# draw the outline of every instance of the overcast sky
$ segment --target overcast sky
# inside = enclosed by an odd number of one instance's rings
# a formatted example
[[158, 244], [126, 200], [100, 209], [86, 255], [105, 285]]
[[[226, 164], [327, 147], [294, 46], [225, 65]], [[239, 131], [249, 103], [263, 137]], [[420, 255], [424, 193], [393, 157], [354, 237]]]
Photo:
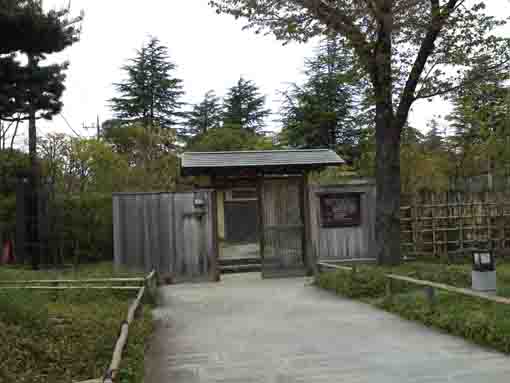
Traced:
[[[208, 0], [145, 0], [141, 2], [132, 0], [72, 0], [72, 9], [77, 14], [83, 9], [85, 16], [81, 41], [58, 56], [70, 62], [64, 100], [63, 114], [73, 128], [85, 136], [93, 133], [82, 130], [81, 125], [95, 123], [97, 114], [102, 122], [112, 116], [106, 101], [114, 95], [112, 83], [121, 80], [123, 75], [120, 68], [135, 52], [150, 35], [158, 37], [168, 48], [172, 59], [178, 66], [177, 76], [183, 79], [186, 93], [185, 102], [198, 102], [208, 90], [213, 88], [221, 97], [227, 88], [233, 85], [241, 75], [256, 82], [268, 99], [269, 105], [276, 114], [279, 107], [278, 91], [284, 89], [288, 83], [301, 81], [304, 58], [313, 55], [314, 43], [283, 45], [271, 36], [260, 36], [251, 31], [242, 31], [243, 20], [238, 20], [226, 15], [219, 16], [208, 5]], [[415, 105], [410, 124], [426, 131], [426, 122], [436, 114], [443, 115], [450, 109], [442, 100], [423, 102]], [[506, 0], [487, 0], [490, 13], [510, 17], [510, 3]], [[62, 118], [58, 116], [51, 122], [41, 123], [40, 135], [50, 131], [71, 132]], [[45, 0], [45, 6], [50, 7], [67, 5], [68, 0]], [[510, 27], [502, 33], [510, 36]]]

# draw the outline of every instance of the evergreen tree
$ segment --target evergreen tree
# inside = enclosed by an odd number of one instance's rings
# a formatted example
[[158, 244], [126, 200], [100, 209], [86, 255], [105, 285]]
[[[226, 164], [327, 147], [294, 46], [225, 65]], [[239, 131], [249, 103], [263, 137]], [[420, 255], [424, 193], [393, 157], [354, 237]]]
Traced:
[[124, 123], [140, 122], [145, 127], [159, 126], [163, 128], [170, 128], [175, 126], [182, 114], [180, 110], [183, 104], [180, 100], [183, 94], [182, 80], [173, 77], [172, 72], [176, 69], [176, 65], [170, 61], [167, 48], [156, 38], [152, 37], [122, 69], [127, 73], [127, 79], [120, 83], [113, 84], [120, 96], [110, 99], [111, 106], [117, 119]]
[[270, 115], [270, 110], [264, 108], [266, 101], [265, 96], [260, 95], [258, 87], [250, 80], [246, 80], [241, 77], [236, 85], [230, 88], [224, 100], [224, 112], [223, 121], [225, 126], [242, 128], [254, 133], [260, 132], [265, 127], [265, 118]]
[[195, 104], [190, 112], [187, 113], [184, 125], [185, 127], [183, 131], [184, 135], [189, 138], [205, 134], [210, 129], [220, 127], [222, 120], [222, 109], [219, 97], [215, 95], [214, 91], [210, 90], [205, 95], [204, 99], [199, 104]]
[[[48, 54], [59, 52], [78, 41], [80, 17], [72, 18], [68, 8], [46, 12], [42, 8], [41, 1], [0, 0], [0, 34], [5, 37], [0, 47], [0, 120], [9, 121], [29, 120], [31, 114], [34, 119], [43, 118], [48, 119], [60, 112], [62, 106], [61, 99], [64, 89], [65, 72], [68, 63], [49, 65], [44, 66], [40, 64]], [[21, 64], [20, 57], [27, 59], [28, 65]]]
[[443, 136], [440, 130], [439, 122], [434, 118], [428, 122], [428, 126], [429, 130], [423, 139], [423, 143], [425, 150], [431, 152], [443, 149], [444, 140]]
[[470, 81], [470, 78], [478, 76], [480, 71], [486, 71], [482, 66], [471, 70], [466, 76], [465, 82], [472, 85], [461, 89], [453, 98], [454, 110], [448, 119], [455, 132], [456, 139], [465, 143], [478, 143], [482, 142], [490, 136], [503, 131], [508, 124], [510, 116], [510, 88], [505, 84], [510, 78], [510, 72], [504, 71], [494, 74], [484, 81], [476, 83]]
[[292, 90], [284, 93], [285, 99], [282, 111], [283, 135], [287, 144], [293, 147], [320, 148], [329, 148], [340, 151], [346, 156], [351, 157], [355, 156], [354, 149], [358, 144], [361, 132], [360, 125], [357, 121], [357, 105], [361, 95], [361, 84], [355, 70], [353, 55], [351, 51], [340, 38], [331, 35], [321, 43], [314, 58], [307, 61], [305, 73], [307, 79], [303, 86], [298, 86], [294, 83]]
[[[60, 52], [78, 40], [81, 17], [71, 18], [69, 8], [47, 12], [43, 9], [41, 1], [29, 0], [0, 0], [0, 32], [3, 38], [0, 50], [0, 120], [12, 121], [29, 120], [29, 156], [30, 162], [29, 183], [30, 196], [26, 208], [27, 216], [31, 219], [26, 239], [33, 244], [40, 242], [37, 227], [38, 207], [39, 167], [37, 159], [37, 141], [36, 120], [40, 118], [50, 118], [62, 109], [61, 97], [64, 89], [65, 71], [67, 64], [44, 65], [40, 64], [48, 54]], [[36, 246], [30, 246], [33, 269], [39, 268], [39, 255]], [[29, 62], [24, 66], [17, 58], [21, 53]]]

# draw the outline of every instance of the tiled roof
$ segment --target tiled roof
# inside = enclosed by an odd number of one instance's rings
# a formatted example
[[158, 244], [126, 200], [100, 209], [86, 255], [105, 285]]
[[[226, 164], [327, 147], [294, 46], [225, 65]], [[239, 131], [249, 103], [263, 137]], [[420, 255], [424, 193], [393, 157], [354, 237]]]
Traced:
[[317, 167], [340, 165], [345, 163], [334, 151], [326, 149], [316, 149], [312, 150], [282, 150], [260, 151], [217, 152], [187, 152], [182, 155], [182, 166], [183, 170], [190, 169], [225, 168], [274, 167], [297, 166], [310, 167], [319, 166]]

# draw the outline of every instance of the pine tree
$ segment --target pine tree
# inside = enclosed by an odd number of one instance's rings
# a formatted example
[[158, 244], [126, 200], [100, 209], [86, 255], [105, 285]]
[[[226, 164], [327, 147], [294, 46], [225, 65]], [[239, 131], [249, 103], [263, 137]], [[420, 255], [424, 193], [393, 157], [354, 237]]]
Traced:
[[224, 111], [223, 122], [225, 126], [234, 127], [239, 127], [247, 130], [253, 133], [259, 133], [265, 127], [265, 120], [270, 114], [270, 109], [265, 109], [266, 97], [260, 94], [258, 87], [251, 81], [241, 77], [236, 85], [230, 88], [224, 100]]
[[151, 37], [149, 41], [138, 50], [135, 57], [126, 65], [122, 68], [127, 74], [127, 80], [113, 85], [121, 96], [110, 99], [112, 109], [115, 113], [115, 117], [123, 123], [141, 122], [144, 127], [159, 126], [163, 128], [170, 128], [175, 126], [182, 115], [180, 109], [183, 104], [180, 100], [183, 94], [182, 80], [172, 76], [172, 72], [176, 70], [176, 65], [170, 61], [167, 48], [155, 37]]
[[[29, 136], [29, 157], [30, 161], [29, 186], [30, 196], [26, 208], [27, 216], [31, 219], [27, 236], [28, 241], [34, 244], [39, 242], [37, 218], [38, 212], [39, 167], [37, 157], [37, 139], [36, 120], [40, 118], [50, 119], [54, 115], [60, 112], [62, 105], [61, 99], [64, 89], [65, 71], [68, 64], [40, 65], [48, 54], [60, 52], [77, 41], [79, 37], [79, 23], [83, 17], [71, 18], [69, 8], [47, 12], [43, 9], [41, 1], [31, 0], [2, 0], [0, 4], [0, 35], [4, 36], [0, 49], [0, 120], [17, 121], [28, 120]], [[31, 246], [31, 258], [33, 269], [39, 268], [40, 256], [36, 246]], [[28, 62], [25, 66], [17, 58], [21, 52]]]
[[[40, 65], [48, 54], [60, 52], [77, 41], [79, 36], [79, 23], [82, 17], [71, 18], [69, 8], [45, 12], [40, 1], [2, 0], [0, 4], [0, 35], [5, 37], [0, 47], [0, 119], [6, 121], [28, 120], [31, 108], [36, 119], [43, 118], [48, 119], [60, 112], [62, 106], [61, 99], [64, 89], [65, 72], [68, 63], [49, 65]], [[28, 64], [22, 64], [20, 58], [24, 56]]]
[[186, 120], [184, 124], [183, 135], [188, 138], [190, 138], [205, 134], [209, 129], [216, 128], [220, 126], [223, 118], [222, 109], [219, 97], [215, 95], [214, 91], [210, 90], [205, 95], [203, 100], [199, 103], [194, 105], [191, 111], [186, 114]]
[[[453, 98], [454, 108], [453, 112], [448, 118], [458, 140], [464, 141], [464, 143], [478, 143], [483, 141], [491, 135], [498, 133], [507, 125], [510, 115], [510, 88], [506, 85], [506, 81], [510, 78], [510, 73], [505, 71], [494, 75], [482, 82], [476, 83], [468, 87], [461, 89]], [[469, 78], [478, 75], [479, 71], [485, 71], [483, 67], [473, 69], [466, 77], [466, 83], [469, 83]]]
[[423, 140], [423, 145], [425, 149], [429, 152], [437, 151], [442, 149], [444, 145], [444, 139], [440, 129], [439, 122], [434, 118], [429, 121], [428, 126], [429, 130], [426, 134]]
[[345, 155], [349, 157], [355, 156], [354, 149], [359, 142], [361, 132], [360, 125], [357, 121], [357, 106], [361, 97], [362, 87], [355, 70], [353, 55], [350, 49], [346, 47], [343, 41], [335, 36], [330, 36], [323, 41], [318, 48], [316, 56], [306, 62], [305, 74], [307, 78], [302, 87], [294, 84], [291, 90], [284, 93], [285, 99], [282, 110], [283, 135], [287, 144], [293, 147], [320, 148], [330, 148], [341, 151]]

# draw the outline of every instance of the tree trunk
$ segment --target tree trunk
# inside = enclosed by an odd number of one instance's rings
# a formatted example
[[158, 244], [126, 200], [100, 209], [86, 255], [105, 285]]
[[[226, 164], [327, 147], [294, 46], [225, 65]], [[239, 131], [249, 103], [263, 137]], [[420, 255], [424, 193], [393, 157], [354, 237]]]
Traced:
[[399, 264], [401, 260], [400, 239], [400, 208], [401, 186], [400, 161], [400, 129], [391, 116], [391, 111], [384, 111], [383, 107], [378, 107], [376, 127], [376, 179], [377, 191], [376, 214], [376, 240], [377, 258], [380, 264], [391, 265]]
[[[37, 143], [36, 120], [36, 113], [33, 99], [31, 100], [29, 110], [29, 154], [30, 164], [29, 187], [29, 200], [30, 202], [28, 207], [29, 225], [29, 231], [28, 235], [30, 244], [29, 248], [32, 266], [34, 270], [38, 270], [40, 263], [39, 233], [38, 206], [39, 175], [37, 159]], [[33, 56], [29, 56], [29, 66], [31, 70], [35, 72], [36, 63]]]
[[393, 82], [391, 61], [393, 20], [392, 13], [392, 1], [384, 0], [382, 4], [377, 43], [375, 50], [375, 65], [372, 77], [376, 99], [376, 184], [377, 188], [376, 209], [376, 253], [379, 264], [394, 265], [399, 264], [401, 260], [400, 241], [400, 201], [401, 185], [400, 162], [400, 141], [402, 124], [395, 116], [393, 109]]

